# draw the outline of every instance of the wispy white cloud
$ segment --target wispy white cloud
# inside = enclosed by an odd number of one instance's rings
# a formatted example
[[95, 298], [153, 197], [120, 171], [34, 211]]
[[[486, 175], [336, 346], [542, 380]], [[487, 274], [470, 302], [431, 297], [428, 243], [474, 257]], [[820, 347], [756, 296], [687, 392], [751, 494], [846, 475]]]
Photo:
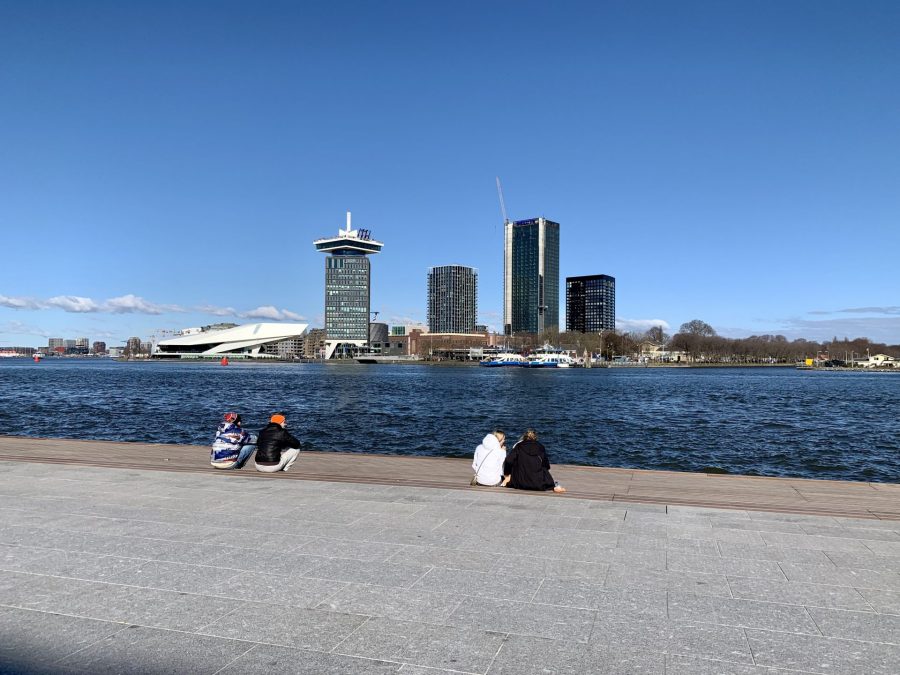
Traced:
[[50, 333], [42, 329], [16, 320], [11, 320], [0, 324], [0, 334], [37, 336], [46, 338], [50, 337]]
[[41, 307], [39, 302], [35, 299], [22, 297], [13, 297], [2, 295], [0, 295], [0, 307], [5, 307], [15, 309], [40, 309]]
[[239, 312], [235, 308], [229, 307], [221, 307], [210, 305], [202, 305], [194, 308], [198, 312], [215, 316], [223, 317], [228, 316], [238, 316]]
[[283, 309], [280, 310], [273, 306], [269, 305], [259, 307], [239, 314], [241, 318], [262, 319], [276, 321], [295, 320], [293, 321], [303, 320], [303, 317], [291, 311]]
[[156, 315], [193, 312], [220, 317], [232, 317], [280, 321], [303, 321], [304, 317], [298, 313], [284, 308], [280, 309], [270, 305], [261, 306], [247, 311], [241, 311], [231, 307], [221, 307], [210, 305], [203, 305], [190, 308], [175, 304], [165, 304], [153, 302], [132, 293], [100, 301], [87, 297], [72, 295], [55, 296], [45, 300], [26, 297], [15, 297], [0, 295], [0, 306], [18, 310], [44, 310], [57, 309], [68, 313], [89, 314], [133, 314]]
[[900, 316], [900, 306], [870, 306], [866, 307], [848, 308], [834, 310], [814, 310], [807, 313], [810, 315], [823, 315], [821, 316], [840, 314], [869, 314], [895, 316], [896, 315]]
[[133, 313], [156, 315], [167, 313], [181, 313], [187, 311], [182, 307], [177, 305], [153, 303], [133, 294], [127, 294], [127, 295], [111, 298], [101, 305], [103, 311], [116, 314]]
[[616, 317], [616, 328], [621, 331], [626, 332], [644, 332], [654, 327], [662, 327], [664, 331], [670, 330], [670, 325], [667, 321], [660, 319], [634, 319], [622, 318]]
[[41, 304], [48, 308], [54, 308], [73, 313], [89, 313], [102, 311], [101, 305], [90, 298], [68, 295], [56, 296], [49, 299]]

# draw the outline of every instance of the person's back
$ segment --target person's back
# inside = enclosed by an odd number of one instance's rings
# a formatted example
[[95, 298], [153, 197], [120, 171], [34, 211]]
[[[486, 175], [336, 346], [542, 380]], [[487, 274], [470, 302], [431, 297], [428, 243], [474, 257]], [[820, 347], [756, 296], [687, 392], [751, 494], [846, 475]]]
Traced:
[[265, 472], [286, 471], [294, 462], [299, 454], [300, 442], [286, 430], [286, 418], [280, 414], [276, 414], [271, 417], [270, 422], [258, 435], [255, 463], [257, 471]]
[[211, 464], [214, 468], [227, 469], [240, 469], [252, 453], [255, 448], [253, 436], [241, 427], [241, 416], [236, 413], [230, 412], [224, 414], [223, 421], [218, 426], [211, 450], [210, 459]]
[[500, 486], [503, 480], [503, 475], [502, 471], [506, 455], [504, 444], [505, 434], [501, 431], [497, 430], [486, 435], [479, 446], [475, 450], [472, 467], [476, 473], [475, 480], [478, 485], [489, 486]]
[[550, 464], [544, 446], [538, 442], [536, 432], [530, 429], [508, 454], [504, 467], [504, 473], [511, 476], [508, 486], [517, 489], [542, 491], [551, 490], [558, 492], [566, 491], [555, 482], [550, 472]]

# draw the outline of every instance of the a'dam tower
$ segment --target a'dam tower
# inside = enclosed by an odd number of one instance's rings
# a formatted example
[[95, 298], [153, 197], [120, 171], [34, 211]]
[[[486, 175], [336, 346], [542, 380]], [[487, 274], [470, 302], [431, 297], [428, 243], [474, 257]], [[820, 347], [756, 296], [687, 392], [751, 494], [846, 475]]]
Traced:
[[327, 254], [325, 269], [325, 310], [326, 358], [331, 358], [337, 350], [346, 351], [366, 345], [369, 340], [371, 281], [371, 267], [367, 256], [380, 252], [384, 244], [371, 238], [371, 232], [366, 229], [352, 229], [351, 212], [347, 211], [346, 229], [340, 229], [337, 237], [321, 239], [314, 241], [316, 250]]

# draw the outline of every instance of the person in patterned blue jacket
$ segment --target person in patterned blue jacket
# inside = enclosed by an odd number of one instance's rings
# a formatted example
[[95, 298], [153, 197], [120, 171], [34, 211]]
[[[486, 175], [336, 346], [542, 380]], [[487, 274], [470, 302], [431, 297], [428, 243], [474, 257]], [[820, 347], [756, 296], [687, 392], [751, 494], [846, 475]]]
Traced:
[[219, 424], [211, 452], [211, 464], [214, 468], [223, 469], [241, 469], [256, 449], [256, 438], [241, 427], [241, 416], [233, 412], [228, 412], [223, 415], [223, 422]]

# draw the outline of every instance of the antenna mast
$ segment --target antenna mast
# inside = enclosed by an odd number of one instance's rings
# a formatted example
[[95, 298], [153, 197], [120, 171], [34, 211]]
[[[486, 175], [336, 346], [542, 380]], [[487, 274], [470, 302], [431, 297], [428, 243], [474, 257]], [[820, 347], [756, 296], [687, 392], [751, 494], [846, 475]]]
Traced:
[[496, 182], [500, 205], [504, 223], [505, 224], [509, 221], [506, 209], [500, 180], [498, 175], [496, 178]]

